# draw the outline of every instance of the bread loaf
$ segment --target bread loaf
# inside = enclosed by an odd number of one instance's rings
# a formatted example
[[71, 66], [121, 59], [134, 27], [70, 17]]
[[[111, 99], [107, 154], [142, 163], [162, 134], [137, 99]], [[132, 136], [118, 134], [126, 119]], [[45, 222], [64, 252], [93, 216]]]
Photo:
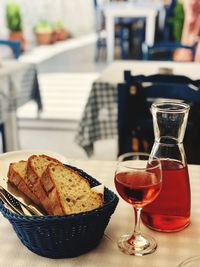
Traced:
[[44, 208], [49, 215], [61, 215], [78, 213], [88, 211], [103, 206], [103, 195], [94, 191], [90, 188], [89, 182], [76, 171], [69, 167], [64, 165], [57, 160], [46, 155], [33, 155], [26, 161], [21, 161], [10, 164], [8, 174], [8, 180], [16, 186], [20, 191], [24, 193], [36, 204]]
[[35, 195], [31, 189], [31, 187], [26, 184], [25, 179], [26, 173], [27, 161], [18, 161], [20, 162], [12, 163], [10, 164], [8, 172], [8, 180], [13, 184], [22, 192], [28, 197], [36, 204], [40, 206], [41, 206], [41, 204], [39, 200], [36, 195]]
[[51, 163], [47, 167], [41, 178], [41, 182], [51, 202], [53, 213], [55, 215], [72, 214], [91, 210], [102, 206], [102, 195], [95, 192], [91, 189], [89, 184], [87, 180], [80, 175], [80, 174], [69, 167], [60, 164]]

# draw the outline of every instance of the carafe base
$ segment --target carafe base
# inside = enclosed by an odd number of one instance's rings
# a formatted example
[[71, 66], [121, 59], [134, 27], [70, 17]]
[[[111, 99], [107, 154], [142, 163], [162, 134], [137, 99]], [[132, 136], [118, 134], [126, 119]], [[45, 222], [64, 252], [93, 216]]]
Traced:
[[[183, 230], [190, 225], [190, 219], [188, 218], [183, 218], [185, 219], [185, 223], [181, 225], [177, 225], [173, 227], [173, 221], [175, 224], [175, 222], [174, 218], [160, 218], [160, 224], [156, 223], [153, 223], [153, 219], [147, 216], [143, 216], [145, 215], [143, 213], [142, 216], [141, 216], [143, 224], [152, 230], [160, 232], [166, 232], [168, 233], [173, 232], [177, 232]], [[164, 222], [166, 222], [166, 220], [169, 226], [168, 228], [166, 224], [164, 227]], [[147, 223], [150, 222], [152, 223]]]

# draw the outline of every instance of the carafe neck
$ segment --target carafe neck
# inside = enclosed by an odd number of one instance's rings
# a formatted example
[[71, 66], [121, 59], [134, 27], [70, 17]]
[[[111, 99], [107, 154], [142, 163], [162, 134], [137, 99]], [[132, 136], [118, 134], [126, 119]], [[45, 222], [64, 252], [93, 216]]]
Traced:
[[175, 144], [182, 143], [183, 141], [184, 136], [187, 123], [188, 116], [189, 110], [189, 105], [184, 103], [183, 103], [162, 102], [164, 103], [156, 103], [152, 105], [151, 110], [153, 118], [154, 133], [155, 141], [157, 142], [169, 144]]

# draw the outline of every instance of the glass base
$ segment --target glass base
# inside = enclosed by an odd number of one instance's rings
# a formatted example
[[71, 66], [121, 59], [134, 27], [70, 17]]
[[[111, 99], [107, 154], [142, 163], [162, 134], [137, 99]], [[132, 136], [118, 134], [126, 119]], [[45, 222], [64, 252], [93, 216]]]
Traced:
[[157, 244], [155, 240], [150, 236], [146, 235], [138, 236], [136, 239], [133, 235], [127, 234], [128, 235], [124, 235], [120, 238], [118, 242], [118, 246], [122, 252], [129, 255], [142, 256], [147, 255], [152, 253], [156, 250], [157, 246]]
[[185, 266], [190, 267], [195, 267], [200, 266], [200, 254], [199, 256], [195, 256], [187, 259], [182, 262], [182, 263], [177, 266], [179, 267], [187, 267]]

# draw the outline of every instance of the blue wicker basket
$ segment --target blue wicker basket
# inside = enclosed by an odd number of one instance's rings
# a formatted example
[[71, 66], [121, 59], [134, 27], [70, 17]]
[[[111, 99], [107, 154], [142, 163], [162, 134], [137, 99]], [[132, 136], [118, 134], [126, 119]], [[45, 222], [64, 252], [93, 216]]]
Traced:
[[[8, 219], [20, 240], [31, 251], [39, 255], [50, 258], [69, 258], [78, 256], [95, 248], [99, 243], [109, 222], [111, 216], [115, 210], [118, 203], [118, 197], [111, 191], [107, 188], [105, 188], [104, 195], [104, 205], [100, 208], [87, 212], [72, 215], [56, 216], [25, 216], [14, 214], [4, 207], [4, 206], [0, 200], [0, 209], [4, 217]], [[92, 187], [100, 184], [97, 180], [92, 177], [81, 170], [74, 167], [72, 167], [88, 180], [91, 186]]]

